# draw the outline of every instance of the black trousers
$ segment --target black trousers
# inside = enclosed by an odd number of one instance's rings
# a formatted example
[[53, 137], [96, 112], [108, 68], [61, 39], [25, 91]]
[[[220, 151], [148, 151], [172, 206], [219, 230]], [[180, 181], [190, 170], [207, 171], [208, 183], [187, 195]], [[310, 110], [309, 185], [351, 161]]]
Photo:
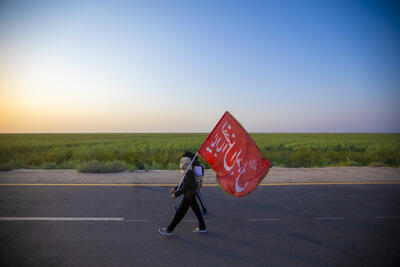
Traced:
[[179, 209], [177, 210], [173, 219], [169, 226], [167, 227], [167, 231], [168, 231], [172, 232], [179, 223], [183, 218], [190, 207], [191, 207], [197, 218], [199, 222], [199, 227], [202, 231], [206, 228], [200, 209], [196, 199], [196, 198], [195, 194], [191, 199], [183, 198], [179, 206]]

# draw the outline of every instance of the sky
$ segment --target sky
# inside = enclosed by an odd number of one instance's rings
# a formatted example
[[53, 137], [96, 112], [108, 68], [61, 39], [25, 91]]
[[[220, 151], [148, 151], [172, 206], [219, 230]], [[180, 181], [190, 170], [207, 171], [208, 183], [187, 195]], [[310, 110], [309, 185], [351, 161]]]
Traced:
[[400, 132], [400, 5], [394, 1], [355, 1], [349, 0], [317, 1], [119, 1], [0, 1], [0, 133], [147, 132], [210, 132], [225, 111], [229, 111], [250, 132]]

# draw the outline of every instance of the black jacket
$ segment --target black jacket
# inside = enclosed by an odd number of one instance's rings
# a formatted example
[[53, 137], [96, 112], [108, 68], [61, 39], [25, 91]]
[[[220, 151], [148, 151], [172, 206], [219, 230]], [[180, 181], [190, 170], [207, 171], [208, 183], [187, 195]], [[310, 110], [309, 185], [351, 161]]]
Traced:
[[[181, 186], [179, 190], [174, 192], [174, 195], [177, 197], [183, 194], [184, 194], [184, 198], [189, 199], [190, 199], [195, 196], [195, 195], [197, 188], [197, 184], [195, 180], [195, 176], [193, 170], [189, 169], [184, 178]], [[175, 187], [175, 191], [177, 188], [178, 187]]]

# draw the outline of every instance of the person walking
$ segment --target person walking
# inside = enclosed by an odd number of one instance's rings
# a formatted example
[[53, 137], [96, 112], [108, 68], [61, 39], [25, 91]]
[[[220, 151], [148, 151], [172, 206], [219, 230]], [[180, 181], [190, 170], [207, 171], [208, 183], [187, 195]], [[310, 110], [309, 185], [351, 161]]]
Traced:
[[[196, 180], [197, 183], [198, 181], [198, 189], [197, 187], [196, 197], [200, 203], [202, 209], [202, 213], [203, 215], [207, 215], [207, 207], [204, 200], [200, 190], [202, 186], [202, 179], [204, 175], [204, 168], [200, 163], [196, 157], [192, 164], [192, 169], [194, 172]], [[193, 153], [189, 151], [185, 151], [183, 155], [183, 157], [189, 157], [192, 161], [195, 156]], [[174, 207], [176, 211], [177, 210], [180, 209], [178, 205]], [[176, 191], [177, 187], [176, 185], [175, 189]], [[173, 190], [171, 190], [171, 193], [173, 193]]]
[[[159, 233], [163, 235], [171, 236], [175, 228], [183, 218], [190, 207], [195, 214], [199, 222], [199, 226], [192, 231], [195, 233], [205, 233], [207, 232], [205, 223], [199, 206], [196, 199], [196, 194], [198, 185], [195, 179], [195, 175], [192, 169], [189, 168], [184, 176], [182, 186], [176, 190], [174, 189], [171, 190], [171, 198], [174, 199], [179, 196], [183, 194], [183, 198], [175, 215], [173, 219], [170, 224], [166, 227], [159, 229]], [[183, 157], [180, 161], [180, 167], [181, 173], [185, 173], [185, 171], [191, 163], [191, 157]]]

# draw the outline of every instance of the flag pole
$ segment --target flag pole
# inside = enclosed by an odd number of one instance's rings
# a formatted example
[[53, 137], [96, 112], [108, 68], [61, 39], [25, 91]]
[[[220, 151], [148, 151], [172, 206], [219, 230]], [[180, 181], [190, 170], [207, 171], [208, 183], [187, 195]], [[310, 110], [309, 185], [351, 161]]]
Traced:
[[180, 188], [184, 178], [186, 175], [188, 171], [191, 167], [194, 161], [197, 157], [198, 156], [198, 152], [196, 152], [196, 153], [189, 165], [187, 169], [186, 169], [184, 174], [176, 190], [177, 192]]

